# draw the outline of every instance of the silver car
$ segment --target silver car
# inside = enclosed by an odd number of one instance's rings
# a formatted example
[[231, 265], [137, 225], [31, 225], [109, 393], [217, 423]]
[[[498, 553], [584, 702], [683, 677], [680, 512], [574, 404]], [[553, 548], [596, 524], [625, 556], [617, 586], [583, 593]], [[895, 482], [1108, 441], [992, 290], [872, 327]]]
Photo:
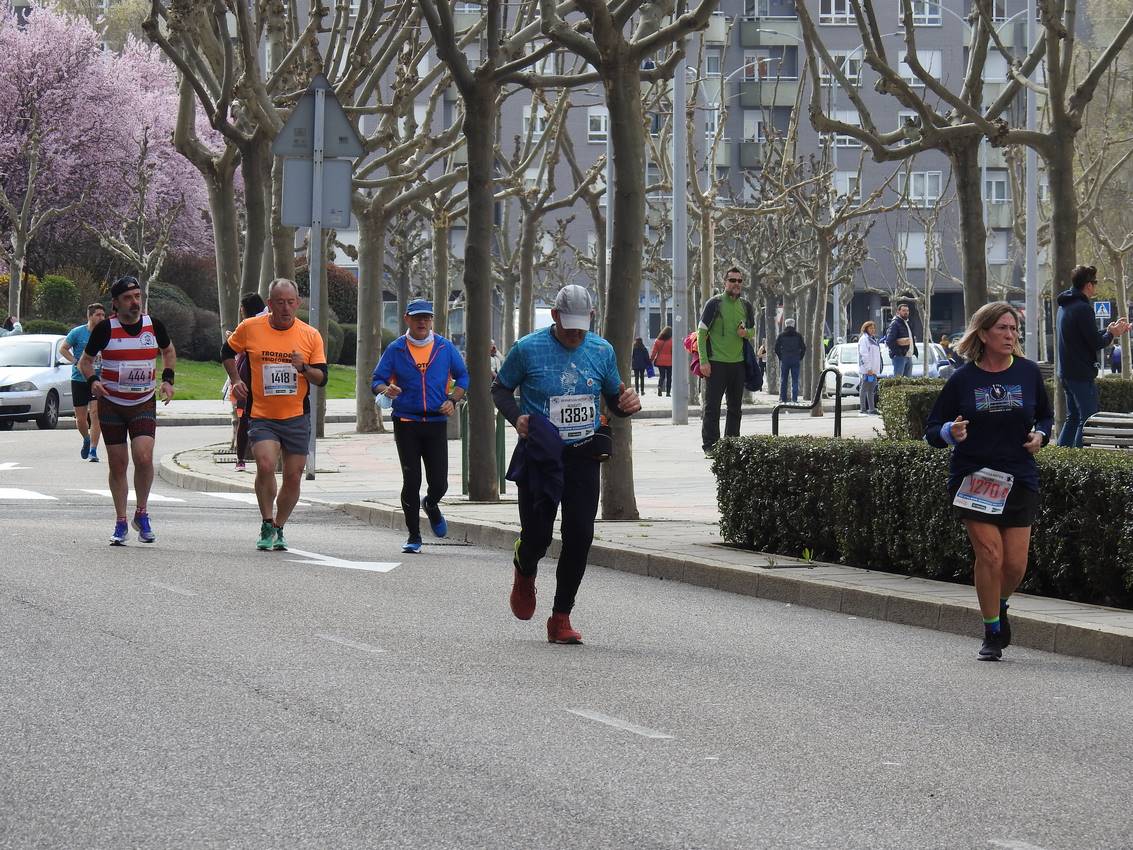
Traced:
[[[841, 373], [841, 396], [856, 396], [859, 392], [860, 375], [858, 365], [858, 343], [844, 343], [832, 347], [826, 358], [824, 366], [838, 368]], [[941, 345], [933, 343], [929, 346], [928, 363], [928, 376], [946, 378], [954, 369]], [[892, 361], [886, 345], [881, 344], [882, 366], [882, 377], [893, 377]], [[921, 354], [912, 362], [912, 377], [921, 377], [925, 373], [924, 362], [923, 343], [917, 347]], [[834, 376], [829, 374], [825, 378], [824, 393], [830, 397], [834, 392]]]
[[60, 356], [60, 346], [66, 337], [52, 334], [22, 334], [0, 338], [0, 430], [11, 430], [15, 422], [34, 420], [40, 429], [55, 429], [61, 413], [73, 414], [71, 386], [71, 365]]

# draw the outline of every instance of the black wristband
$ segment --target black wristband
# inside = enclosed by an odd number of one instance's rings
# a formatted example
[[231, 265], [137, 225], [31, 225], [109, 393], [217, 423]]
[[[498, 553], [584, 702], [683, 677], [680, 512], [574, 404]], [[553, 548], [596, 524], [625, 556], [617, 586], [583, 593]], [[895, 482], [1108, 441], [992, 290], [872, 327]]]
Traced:
[[174, 370], [170, 368], [165, 368], [162, 373], [162, 382], [165, 383], [166, 382], [172, 385], [174, 384], [174, 379], [175, 375]]
[[92, 387], [94, 382], [99, 381], [99, 376], [96, 374], [92, 374], [87, 380], [88, 387]]

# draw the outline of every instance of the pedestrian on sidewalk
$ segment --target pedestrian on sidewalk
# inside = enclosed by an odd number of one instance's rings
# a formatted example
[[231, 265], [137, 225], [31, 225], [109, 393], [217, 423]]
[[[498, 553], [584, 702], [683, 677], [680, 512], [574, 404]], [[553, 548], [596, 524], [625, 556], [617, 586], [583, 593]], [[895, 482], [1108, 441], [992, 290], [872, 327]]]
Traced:
[[[141, 542], [151, 543], [156, 541], [148, 513], [148, 499], [154, 476], [153, 457], [156, 429], [156, 393], [160, 392], [164, 404], [168, 405], [174, 394], [176, 356], [174, 347], [163, 324], [142, 310], [141, 284], [133, 276], [123, 276], [111, 286], [113, 315], [93, 328], [79, 362], [79, 369], [89, 385], [92, 397], [98, 399], [98, 414], [108, 461], [109, 484], [116, 512], [116, 524], [110, 539], [111, 545], [123, 545], [128, 538], [127, 507], [129, 491], [127, 473], [132, 454], [134, 469], [135, 512], [131, 523]], [[154, 362], [160, 353], [164, 368], [158, 385]], [[101, 354], [101, 368], [96, 372], [96, 360]]]
[[[231, 381], [227, 377], [221, 394], [232, 404], [234, 421], [233, 448], [236, 456], [235, 471], [240, 472], [245, 471], [248, 445], [248, 430], [250, 423], [250, 410], [246, 400], [242, 401], [236, 398]], [[267, 314], [267, 308], [261, 296], [255, 291], [242, 296], [240, 307], [241, 320]], [[251, 381], [247, 352], [240, 352], [236, 358], [236, 369], [246, 386], [251, 386]]]
[[975, 554], [974, 581], [984, 624], [984, 639], [977, 657], [983, 661], [998, 661], [1011, 641], [1011, 629], [1007, 614], [1009, 597], [1021, 583], [1027, 566], [1031, 529], [1040, 505], [1040, 481], [1034, 455], [1049, 442], [1053, 421], [1053, 412], [1038, 365], [1024, 358], [1019, 343], [1020, 316], [1007, 302], [994, 302], [978, 309], [956, 349], [968, 361], [948, 378], [926, 422], [925, 440], [939, 448], [952, 447], [947, 495], [965, 526]]
[[[79, 457], [90, 462], [99, 462], [97, 450], [101, 432], [100, 422], [97, 413], [97, 403], [92, 404], [89, 386], [78, 366], [79, 361], [95, 327], [105, 319], [105, 307], [98, 302], [87, 305], [87, 322], [72, 329], [60, 347], [60, 354], [64, 360], [73, 364], [71, 374], [71, 389], [77, 427], [83, 440]], [[101, 361], [94, 363], [94, 373], [99, 376]]]
[[[284, 527], [298, 500], [311, 437], [310, 386], [325, 386], [329, 376], [324, 344], [317, 329], [297, 318], [300, 301], [295, 282], [281, 277], [269, 285], [268, 314], [243, 320], [222, 346], [221, 357], [236, 399], [247, 406], [250, 418], [248, 435], [256, 465], [255, 491], [262, 518], [257, 550], [287, 551]], [[246, 352], [252, 382], [247, 384], [236, 369], [236, 356]], [[277, 491], [276, 470], [282, 459], [282, 484]]]
[[1096, 384], [1098, 352], [1115, 339], [1128, 332], [1130, 325], [1124, 316], [1111, 323], [1104, 332], [1097, 329], [1092, 303], [1097, 287], [1097, 268], [1092, 266], [1077, 266], [1072, 273], [1072, 288], [1061, 293], [1057, 300], [1059, 307], [1057, 317], [1058, 375], [1065, 396], [1067, 416], [1057, 440], [1058, 446], [1082, 448], [1083, 444], [1083, 427], [1087, 419], [1099, 410], [1099, 398]]
[[876, 324], [868, 319], [861, 327], [858, 346], [859, 384], [860, 412], [864, 415], [874, 415], [878, 413], [877, 406], [878, 384], [882, 368], [881, 346], [875, 336]]
[[672, 359], [673, 343], [671, 326], [666, 326], [660, 332], [652, 347], [650, 355], [650, 360], [657, 369], [658, 373], [658, 396], [664, 395], [671, 396], [672, 384]]
[[[507, 477], [517, 483], [521, 533], [515, 544], [513, 585], [509, 600], [512, 613], [520, 620], [531, 620], [536, 608], [536, 579], [538, 564], [550, 545], [557, 513], [562, 506], [561, 547], [557, 568], [557, 588], [547, 630], [549, 643], [581, 644], [582, 634], [572, 627], [570, 617], [592, 543], [599, 497], [600, 463], [609, 456], [611, 440], [601, 422], [599, 406], [604, 399], [608, 411], [619, 416], [629, 416], [641, 410], [640, 396], [623, 384], [611, 344], [589, 330], [593, 316], [593, 302], [589, 292], [579, 285], [567, 285], [557, 293], [551, 313], [554, 324], [521, 338], [511, 349], [492, 387], [493, 402], [520, 435]], [[518, 404], [513, 393], [521, 390]]]
[[697, 332], [697, 349], [700, 359], [700, 372], [707, 382], [702, 417], [702, 448], [709, 457], [719, 439], [719, 423], [721, 400], [727, 398], [726, 436], [739, 436], [746, 371], [743, 343], [749, 336], [749, 329], [754, 332], [754, 311], [751, 304], [741, 296], [743, 281], [742, 271], [733, 266], [725, 274], [725, 291], [708, 299], [704, 304]]
[[[401, 500], [408, 536], [402, 552], [417, 553], [421, 550], [420, 513], [423, 506], [434, 535], [439, 538], [447, 536], [447, 523], [440, 509], [440, 503], [448, 488], [448, 458], [447, 419], [455, 413], [455, 404], [462, 399], [469, 385], [469, 375], [462, 357], [452, 342], [433, 332], [433, 307], [431, 302], [418, 298], [409, 303], [404, 318], [408, 331], [386, 348], [372, 374], [371, 388], [375, 395], [383, 394], [391, 399], [394, 435], [403, 477]], [[422, 462], [424, 466], [427, 489], [425, 499], [421, 499]]]
[[644, 394], [646, 373], [650, 367], [650, 357], [641, 337], [636, 337], [631, 352], [631, 363], [635, 391], [640, 395]]
[[909, 321], [910, 309], [908, 303], [901, 303], [897, 308], [896, 313], [887, 331], [885, 339], [893, 364], [893, 373], [895, 377], [911, 377], [913, 360], [919, 354]]
[[503, 362], [503, 356], [499, 351], [493, 339], [490, 344], [489, 358], [490, 360], [490, 369], [493, 379], [497, 373]]
[[774, 347], [775, 353], [780, 364], [780, 402], [787, 402], [787, 394], [788, 376], [791, 381], [791, 402], [798, 402], [801, 361], [806, 352], [806, 345], [801, 335], [797, 332], [795, 319], [787, 318], [784, 323], [784, 330], [776, 339]]
[[1, 326], [0, 324], [0, 337], [12, 335], [17, 335], [23, 333], [23, 329], [21, 324], [17, 318], [9, 314]]

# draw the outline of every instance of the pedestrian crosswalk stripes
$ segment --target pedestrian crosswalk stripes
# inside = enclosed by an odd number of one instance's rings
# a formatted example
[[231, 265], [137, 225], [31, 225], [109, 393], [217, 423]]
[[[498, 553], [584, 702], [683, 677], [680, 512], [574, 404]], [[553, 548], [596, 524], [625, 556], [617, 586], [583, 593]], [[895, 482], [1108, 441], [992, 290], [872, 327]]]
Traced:
[[[185, 499], [166, 496], [156, 493], [150, 493], [149, 500], [150, 503], [184, 503]], [[107, 489], [97, 489], [75, 488], [74, 492], [81, 492], [111, 498], [111, 491]], [[136, 501], [134, 492], [130, 491], [128, 495], [128, 501]]]
[[43, 500], [57, 501], [57, 497], [52, 496], [33, 491], [16, 488], [0, 488], [0, 500], [7, 501], [45, 501]]
[[[92, 498], [108, 501], [112, 499], [109, 489], [85, 488], [65, 488], [58, 491], [44, 492], [22, 488], [0, 487], [0, 502], [7, 505], [37, 502], [58, 502], [62, 504], [81, 501], [89, 505]], [[179, 496], [166, 495], [162, 493], [152, 492], [149, 497], [149, 505], [165, 504], [193, 506], [204, 505], [217, 505], [219, 500], [255, 506], [257, 503], [255, 493], [225, 493], [182, 490]], [[130, 490], [128, 500], [131, 504], [136, 501], [134, 492]], [[299, 502], [299, 506], [309, 506], [307, 502]]]

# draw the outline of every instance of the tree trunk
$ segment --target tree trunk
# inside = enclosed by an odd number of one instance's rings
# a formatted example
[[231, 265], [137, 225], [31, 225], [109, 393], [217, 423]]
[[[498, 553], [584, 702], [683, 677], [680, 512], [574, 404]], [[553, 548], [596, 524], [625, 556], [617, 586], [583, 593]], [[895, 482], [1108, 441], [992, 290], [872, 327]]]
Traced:
[[240, 293], [257, 291], [261, 284], [261, 268], [267, 239], [270, 210], [272, 156], [269, 142], [262, 127], [255, 135], [250, 143], [242, 147], [241, 173], [244, 181], [244, 219], [246, 228], [243, 261], [241, 272]]
[[466, 106], [463, 128], [468, 151], [467, 210], [467, 226], [464, 272], [466, 362], [470, 376], [469, 401], [469, 433], [466, 437], [475, 450], [469, 453], [469, 500], [477, 502], [496, 502], [499, 498], [496, 464], [495, 427], [495, 410], [490, 395], [491, 380], [489, 346], [491, 335], [492, 299], [493, 172], [497, 86], [484, 79], [479, 79], [474, 89], [463, 92]]
[[[1119, 252], [1112, 252], [1111, 259], [1117, 283], [1118, 316], [1127, 315], [1129, 301], [1127, 288], [1125, 255]], [[1130, 364], [1131, 356], [1130, 336], [1126, 335], [1120, 342], [1122, 349], [1120, 361], [1120, 372], [1122, 379], [1129, 380], [1133, 375]]]
[[702, 304], [712, 296], [714, 276], [713, 264], [715, 255], [714, 225], [711, 208], [703, 208], [700, 214], [700, 236], [701, 248], [699, 258], [699, 263], [701, 288], [701, 300]]
[[20, 321], [23, 304], [24, 274], [26, 247], [26, 239], [22, 231], [18, 231], [12, 236], [9, 272], [8, 314]]
[[[613, 207], [613, 237], [604, 328], [604, 335], [614, 347], [619, 373], [624, 376], [630, 373], [631, 355], [636, 325], [642, 273], [642, 256], [645, 220], [644, 129], [639, 65], [627, 51], [610, 62], [608, 77], [605, 82], [614, 165]], [[602, 469], [602, 515], [604, 519], [635, 519], [639, 517], [633, 482], [632, 425], [629, 419], [612, 416], [613, 453]]]
[[529, 210], [525, 210], [520, 235], [520, 240], [518, 248], [519, 262], [520, 315], [521, 319], [520, 337], [530, 333], [533, 329], [535, 277], [534, 263], [535, 247], [539, 220], [531, 215]]
[[766, 364], [765, 383], [765, 391], [773, 395], [779, 393], [779, 376], [778, 360], [775, 354], [775, 344], [778, 333], [776, 321], [777, 315], [777, 299], [768, 295], [766, 300], [765, 315]]
[[356, 403], [356, 433], [370, 433], [384, 430], [370, 386], [372, 373], [381, 355], [382, 285], [386, 230], [386, 218], [377, 212], [358, 217], [359, 237], [359, 279], [357, 305], [356, 379], [355, 387]]
[[[282, 181], [283, 159], [275, 156], [272, 175], [272, 217], [271, 240], [273, 273], [275, 278], [283, 278], [294, 281], [295, 275], [295, 229], [282, 225], [280, 218], [282, 205]], [[267, 300], [267, 287], [262, 287], [259, 294]]]
[[234, 174], [232, 170], [216, 168], [206, 179], [212, 218], [215, 252], [220, 320], [223, 330], [234, 330], [239, 321], [240, 277], [239, 219], [235, 199]]
[[1055, 140], [1049, 151], [1042, 151], [1046, 163], [1051, 202], [1050, 237], [1050, 260], [1053, 285], [1056, 291], [1070, 284], [1071, 274], [1076, 261], [1076, 243], [1079, 214], [1073, 167], [1074, 139], [1073, 133], [1059, 134], [1054, 130]]
[[501, 284], [502, 296], [501, 337], [499, 351], [508, 352], [516, 341], [516, 324], [515, 320], [517, 277], [509, 270], [504, 272]]
[[[408, 261], [401, 263], [397, 285], [397, 309], [396, 311], [399, 323], [406, 312], [411, 292], [411, 272]], [[384, 306], [379, 313], [379, 325], [384, 321]]]
[[[433, 301], [434, 315], [434, 331], [443, 336], [449, 336], [448, 320], [450, 259], [449, 238], [451, 227], [447, 217], [435, 219], [433, 225], [433, 248], [432, 252], [434, 271]], [[465, 329], [466, 339], [468, 334], [468, 317], [467, 298], [468, 294], [466, 288]], [[490, 310], [490, 275], [484, 282], [489, 289], [489, 312]], [[490, 311], [488, 318], [490, 335]]]
[[958, 142], [949, 153], [952, 165], [956, 187], [962, 257], [963, 295], [965, 319], [970, 319], [974, 312], [989, 302], [987, 271], [986, 229], [984, 223], [984, 201], [979, 160], [979, 138], [971, 141]]
[[[603, 327], [605, 322], [608, 287], [609, 271], [607, 264], [607, 252], [605, 222], [596, 218], [596, 268], [597, 304], [596, 317], [599, 327]], [[612, 188], [607, 190], [607, 202], [609, 215], [609, 198]]]
[[[827, 304], [830, 288], [830, 271], [832, 258], [832, 247], [830, 233], [824, 228], [815, 228], [816, 278], [813, 288], [808, 298], [810, 313], [808, 318], [807, 351], [804, 358], [802, 380], [804, 392], [811, 399], [821, 391], [817, 379], [822, 367], [824, 351], [823, 346], [823, 334]], [[820, 404], [810, 411], [812, 416], [823, 416], [822, 404]]]
[[[329, 338], [328, 334], [329, 322], [329, 295], [327, 283], [327, 264], [324, 259], [319, 270], [320, 290], [318, 325], [318, 330], [326, 346]], [[317, 424], [316, 437], [325, 438], [325, 426], [327, 399], [325, 390], [320, 390], [317, 395]], [[322, 246], [321, 257], [327, 257], [332, 238], [333, 230], [322, 230]]]

